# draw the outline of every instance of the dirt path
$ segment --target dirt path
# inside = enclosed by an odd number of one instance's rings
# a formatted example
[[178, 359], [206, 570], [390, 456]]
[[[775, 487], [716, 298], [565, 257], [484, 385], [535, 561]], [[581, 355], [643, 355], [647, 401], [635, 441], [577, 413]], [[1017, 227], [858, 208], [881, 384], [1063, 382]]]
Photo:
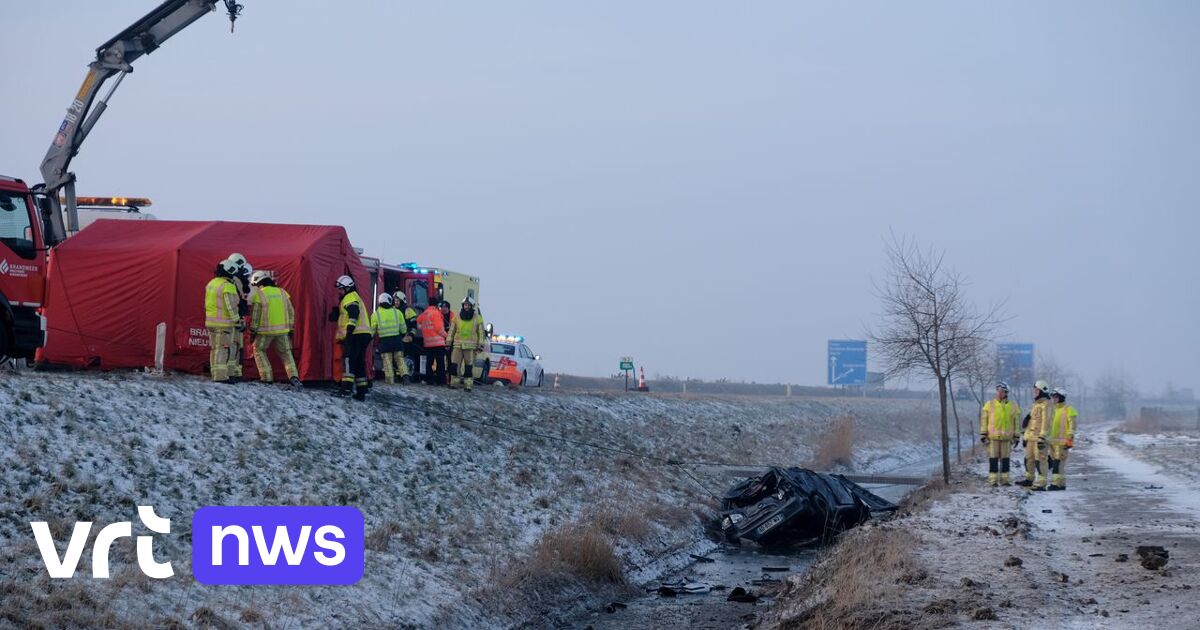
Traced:
[[[907, 583], [899, 586], [865, 576], [863, 587], [878, 595], [861, 605], [863, 617], [872, 619], [878, 628], [967, 626], [1017, 628], [1051, 627], [1196, 628], [1200, 611], [1200, 531], [1200, 492], [1193, 480], [1169, 477], [1111, 445], [1106, 428], [1083, 436], [1073, 454], [1066, 492], [1033, 493], [1018, 487], [988, 488], [982, 484], [983, 463], [977, 463], [943, 496], [923, 508], [877, 526], [893, 539], [916, 536], [908, 557], [922, 569], [904, 576]], [[782, 598], [764, 626], [818, 627], [811, 615], [812, 605], [837, 600], [837, 595], [797, 581]], [[1171, 554], [1163, 569], [1144, 569], [1136, 550], [1139, 545], [1160, 545]]]

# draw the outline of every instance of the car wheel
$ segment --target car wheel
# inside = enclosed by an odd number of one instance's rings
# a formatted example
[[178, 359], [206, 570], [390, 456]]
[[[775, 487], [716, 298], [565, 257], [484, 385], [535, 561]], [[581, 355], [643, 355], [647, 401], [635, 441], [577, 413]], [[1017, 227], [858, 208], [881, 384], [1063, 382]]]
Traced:
[[539, 378], [537, 384], [538, 389], [543, 387], [544, 377], [544, 371], [539, 374]]
[[527, 372], [523, 371], [522, 374], [520, 382], [520, 386], [522, 387], [526, 387], [527, 385]]

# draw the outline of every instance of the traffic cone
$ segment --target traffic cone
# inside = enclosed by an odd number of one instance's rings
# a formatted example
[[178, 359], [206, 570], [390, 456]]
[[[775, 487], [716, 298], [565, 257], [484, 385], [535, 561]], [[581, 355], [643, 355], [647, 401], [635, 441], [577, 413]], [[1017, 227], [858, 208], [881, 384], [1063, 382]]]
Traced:
[[644, 372], [644, 368], [639, 367], [639, 377], [637, 391], [648, 392], [649, 390], [645, 380]]
[[556, 373], [555, 376], [553, 385], [553, 389], [558, 389], [559, 387], [559, 374]]

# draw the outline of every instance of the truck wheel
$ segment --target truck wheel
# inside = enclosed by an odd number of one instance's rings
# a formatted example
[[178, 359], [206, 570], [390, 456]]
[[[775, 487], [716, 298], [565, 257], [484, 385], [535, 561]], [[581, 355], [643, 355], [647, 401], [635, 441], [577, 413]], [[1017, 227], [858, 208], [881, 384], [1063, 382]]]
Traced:
[[0, 363], [7, 358], [9, 349], [10, 339], [13, 332], [7, 322], [2, 316], [4, 314], [0, 312]]

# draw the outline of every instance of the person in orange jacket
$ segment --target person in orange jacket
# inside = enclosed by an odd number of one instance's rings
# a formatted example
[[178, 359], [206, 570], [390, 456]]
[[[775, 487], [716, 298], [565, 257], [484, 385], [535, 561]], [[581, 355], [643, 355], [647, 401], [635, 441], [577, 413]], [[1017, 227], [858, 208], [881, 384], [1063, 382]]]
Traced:
[[438, 305], [431, 302], [427, 308], [417, 318], [417, 325], [421, 332], [426, 362], [426, 383], [442, 385], [446, 384], [446, 328], [445, 319]]

